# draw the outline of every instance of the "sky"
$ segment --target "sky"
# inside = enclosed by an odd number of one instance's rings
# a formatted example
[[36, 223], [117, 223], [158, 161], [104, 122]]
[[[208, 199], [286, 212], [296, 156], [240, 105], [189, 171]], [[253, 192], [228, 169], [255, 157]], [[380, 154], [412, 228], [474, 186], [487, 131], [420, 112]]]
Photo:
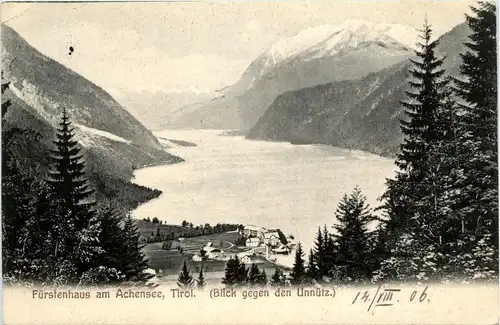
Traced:
[[[143, 90], [173, 92], [210, 92], [235, 83], [252, 61], [281, 38], [292, 36], [309, 27], [326, 24], [336, 25], [351, 19], [361, 19], [376, 22], [397, 23], [420, 28], [426, 15], [436, 34], [442, 34], [464, 21], [464, 14], [469, 12], [470, 1], [402, 1], [377, 2], [342, 2], [338, 1], [320, 2], [218, 2], [108, 3], [2, 3], [1, 20], [16, 30], [35, 48], [91, 80], [113, 94]], [[74, 52], [69, 56], [69, 46], [74, 47]]]

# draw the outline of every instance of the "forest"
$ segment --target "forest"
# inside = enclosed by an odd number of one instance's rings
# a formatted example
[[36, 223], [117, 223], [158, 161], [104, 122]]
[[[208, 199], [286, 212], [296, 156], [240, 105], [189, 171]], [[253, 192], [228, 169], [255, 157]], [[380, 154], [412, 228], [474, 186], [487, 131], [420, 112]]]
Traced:
[[[135, 222], [130, 215], [125, 213], [124, 209], [103, 195], [96, 195], [96, 184], [92, 184], [87, 177], [86, 163], [74, 135], [72, 124], [64, 109], [54, 142], [54, 147], [48, 158], [52, 166], [48, 173], [42, 173], [39, 165], [28, 169], [22, 162], [22, 152], [17, 145], [22, 144], [29, 147], [42, 147], [40, 135], [35, 131], [28, 129], [12, 128], [2, 129], [2, 227], [3, 281], [8, 285], [33, 286], [56, 286], [71, 285], [84, 286], [124, 284], [134, 285], [144, 285], [151, 276], [143, 272], [147, 267]], [[4, 117], [8, 110], [15, 109], [9, 99], [2, 103], [2, 127], [4, 123]], [[9, 82], [3, 82], [1, 90], [4, 94], [9, 88]]]

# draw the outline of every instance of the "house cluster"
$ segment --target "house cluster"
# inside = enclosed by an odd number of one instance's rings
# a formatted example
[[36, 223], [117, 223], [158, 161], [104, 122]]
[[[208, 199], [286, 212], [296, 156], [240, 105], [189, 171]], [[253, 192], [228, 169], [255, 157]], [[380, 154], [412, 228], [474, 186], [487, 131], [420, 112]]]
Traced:
[[198, 253], [193, 256], [193, 260], [196, 261], [200, 261], [208, 259], [213, 260], [227, 260], [228, 258], [224, 253], [224, 251], [216, 247], [214, 247], [212, 242], [208, 242], [204, 247], [202, 247], [199, 254]]
[[261, 246], [266, 246], [266, 249], [270, 247], [273, 253], [278, 253], [287, 254], [289, 251], [289, 247], [283, 243], [281, 241], [279, 234], [277, 230], [270, 230], [263, 227], [256, 226], [252, 225], [245, 225], [240, 231], [240, 235], [244, 236], [247, 238], [245, 246], [254, 248]]

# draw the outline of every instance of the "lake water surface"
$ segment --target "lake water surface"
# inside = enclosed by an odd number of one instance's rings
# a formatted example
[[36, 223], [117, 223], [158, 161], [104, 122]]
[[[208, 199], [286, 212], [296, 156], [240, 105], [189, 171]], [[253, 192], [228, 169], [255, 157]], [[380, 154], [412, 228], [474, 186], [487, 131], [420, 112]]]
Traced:
[[134, 211], [134, 216], [139, 218], [155, 216], [167, 223], [178, 224], [186, 220], [196, 225], [206, 223], [215, 224], [219, 222], [250, 224], [271, 228], [281, 228], [286, 235], [291, 234], [302, 242], [306, 251], [310, 248], [318, 226], [334, 224], [336, 206], [344, 194], [351, 192], [356, 185], [360, 186], [372, 208], [378, 204], [377, 198], [383, 193], [385, 178], [395, 174], [393, 160], [367, 153], [320, 145], [293, 145], [288, 143], [247, 140], [240, 136], [222, 136], [220, 130], [167, 130], [155, 133], [158, 137], [193, 142], [197, 147], [176, 146], [167, 150], [185, 159], [183, 163], [146, 168], [135, 171], [134, 183], [162, 190], [163, 194], [158, 198], [142, 205]]

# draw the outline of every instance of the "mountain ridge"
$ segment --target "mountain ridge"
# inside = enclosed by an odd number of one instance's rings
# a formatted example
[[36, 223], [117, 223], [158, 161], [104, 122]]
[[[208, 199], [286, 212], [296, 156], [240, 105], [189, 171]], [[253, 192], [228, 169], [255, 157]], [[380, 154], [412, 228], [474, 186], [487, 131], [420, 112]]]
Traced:
[[[334, 48], [335, 52], [317, 56], [317, 51], [313, 52], [313, 57], [307, 50], [315, 46], [321, 46], [316, 43], [299, 52], [277, 61], [269, 53], [264, 52], [249, 65], [237, 83], [226, 89], [222, 96], [200, 105], [173, 121], [165, 121], [165, 127], [245, 129], [249, 130], [277, 96], [285, 91], [294, 90], [334, 81], [355, 79], [391, 66], [411, 56], [411, 50], [391, 37], [385, 37], [382, 32], [371, 30], [367, 27], [353, 30], [341, 29], [339, 34], [331, 34], [335, 39], [328, 49]], [[320, 43], [325, 40], [320, 38]]]
[[[394, 156], [402, 140], [398, 119], [405, 118], [399, 102], [406, 99], [405, 91], [409, 90], [407, 83], [409, 76], [410, 62], [406, 61], [353, 81], [334, 82], [284, 93], [277, 97], [247, 135], [249, 139], [280, 141], [289, 141], [293, 143], [319, 143], [366, 151], [386, 156]], [[457, 76], [459, 72], [460, 54], [464, 48], [463, 43], [470, 31], [465, 23], [457, 26], [439, 38], [440, 43], [436, 50], [437, 54], [441, 56], [446, 55], [443, 66], [446, 70], [448, 75]], [[358, 89], [357, 94], [351, 91]]]

